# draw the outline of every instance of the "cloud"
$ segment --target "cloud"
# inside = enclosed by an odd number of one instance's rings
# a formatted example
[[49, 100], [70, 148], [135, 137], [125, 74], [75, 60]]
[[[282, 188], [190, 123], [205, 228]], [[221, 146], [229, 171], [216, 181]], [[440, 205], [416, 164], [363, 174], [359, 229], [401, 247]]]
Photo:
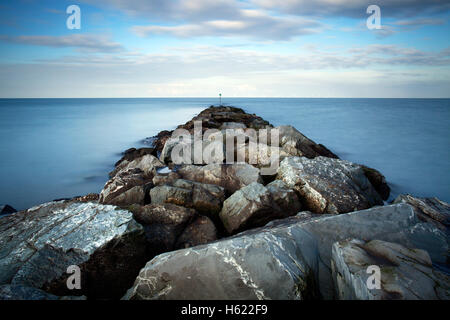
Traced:
[[64, 48], [68, 47], [71, 48], [75, 48], [79, 51], [86, 52], [120, 52], [125, 49], [118, 43], [111, 40], [107, 37], [102, 35], [72, 34], [73, 35], [61, 36], [14, 36], [0, 35], [0, 41], [22, 44], [41, 46]]
[[168, 34], [177, 37], [198, 37], [207, 36], [244, 37], [262, 40], [288, 40], [296, 36], [316, 33], [323, 29], [323, 25], [313, 20], [296, 17], [272, 17], [262, 12], [254, 10], [242, 10], [240, 19], [232, 20], [213, 20], [197, 23], [172, 26], [137, 26], [133, 27], [133, 31], [141, 36], [149, 36], [157, 34]]
[[239, 17], [240, 13], [239, 11], [243, 6], [239, 1], [233, 0], [169, 0], [171, 1], [163, 0], [81, 0], [96, 6], [106, 7], [119, 10], [133, 16], [138, 16], [146, 18], [150, 20], [159, 19], [165, 22], [170, 21], [198, 22], [202, 21], [226, 19], [233, 19]]
[[382, 16], [396, 17], [397, 16], [412, 16], [437, 13], [443, 13], [450, 10], [450, 2], [447, 0], [430, 0], [426, 1], [420, 0], [379, 0], [375, 2], [372, 0], [354, 0], [350, 1], [340, 0], [317, 0], [313, 1], [309, 0], [253, 0], [253, 4], [269, 9], [293, 14], [304, 15], [327, 16], [367, 17], [366, 10], [369, 5], [375, 4], [380, 7]]
[[417, 18], [419, 19], [400, 20], [395, 22], [394, 24], [401, 26], [415, 26], [434, 25], [442, 25], [446, 23], [443, 19], [429, 18]]

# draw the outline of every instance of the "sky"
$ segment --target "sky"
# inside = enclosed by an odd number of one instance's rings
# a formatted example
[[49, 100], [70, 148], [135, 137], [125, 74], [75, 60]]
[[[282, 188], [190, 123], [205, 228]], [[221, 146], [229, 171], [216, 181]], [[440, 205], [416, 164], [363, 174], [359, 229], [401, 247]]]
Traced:
[[[85, 0], [79, 1], [51, 0], [0, 0], [0, 98], [121, 97], [214, 97], [221, 93], [225, 97], [325, 97], [450, 98], [450, 1], [430, 0], [316, 0]], [[369, 29], [365, 23], [371, 15], [366, 12], [370, 4], [380, 7], [381, 29]], [[73, 4], [80, 8], [80, 29], [68, 29], [66, 20], [72, 16], [65, 11]]]

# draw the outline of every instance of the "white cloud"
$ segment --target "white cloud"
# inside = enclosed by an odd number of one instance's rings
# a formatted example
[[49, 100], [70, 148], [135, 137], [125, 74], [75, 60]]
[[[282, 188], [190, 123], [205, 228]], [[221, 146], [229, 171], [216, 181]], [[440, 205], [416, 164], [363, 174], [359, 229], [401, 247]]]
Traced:
[[167, 34], [178, 37], [198, 37], [207, 36], [244, 37], [263, 40], [288, 40], [296, 36], [316, 33], [323, 29], [323, 25], [313, 20], [296, 17], [272, 17], [262, 12], [251, 10], [242, 11], [242, 16], [241, 20], [212, 20], [198, 23], [170, 26], [157, 26], [153, 25], [147, 26], [134, 26], [132, 30], [141, 36], [150, 36], [156, 34]]
[[10, 36], [0, 35], [0, 41], [23, 44], [53, 47], [69, 47], [78, 49], [79, 51], [88, 52], [119, 52], [123, 50], [123, 48], [120, 44], [109, 39], [109, 37], [103, 35], [83, 34], [71, 34], [73, 35], [59, 36]]
[[281, 0], [252, 0], [254, 4], [259, 6], [292, 14], [306, 15], [329, 16], [366, 17], [366, 10], [368, 6], [374, 4], [378, 5], [381, 9], [382, 16], [412, 16], [421, 15], [427, 13], [442, 13], [450, 10], [450, 2], [447, 0], [431, 0], [427, 1], [419, 0], [379, 0], [374, 2], [373, 0]]

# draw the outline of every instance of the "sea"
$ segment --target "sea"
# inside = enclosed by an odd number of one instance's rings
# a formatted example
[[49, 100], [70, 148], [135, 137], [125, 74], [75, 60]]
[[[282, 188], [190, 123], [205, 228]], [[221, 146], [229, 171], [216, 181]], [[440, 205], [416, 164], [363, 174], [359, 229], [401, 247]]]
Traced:
[[[206, 107], [219, 104], [219, 98], [177, 98], [69, 99], [0, 99], [0, 204], [9, 204], [19, 211], [52, 200], [100, 192], [108, 178], [108, 174], [125, 149], [143, 147], [142, 139], [156, 135], [160, 130], [172, 129], [190, 119]], [[316, 142], [324, 145], [343, 159], [373, 167], [384, 174], [391, 188], [391, 201], [399, 194], [406, 193], [421, 197], [436, 197], [450, 203], [450, 99], [384, 99], [280, 98], [230, 98], [222, 97], [222, 104], [244, 108], [247, 113], [255, 113], [275, 125], [290, 124]]]

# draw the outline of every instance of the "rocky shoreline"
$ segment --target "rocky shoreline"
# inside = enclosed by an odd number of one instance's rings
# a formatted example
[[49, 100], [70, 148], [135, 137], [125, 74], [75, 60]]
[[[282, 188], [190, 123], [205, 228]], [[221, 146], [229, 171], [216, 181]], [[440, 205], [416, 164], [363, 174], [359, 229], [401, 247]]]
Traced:
[[[268, 151], [279, 154], [280, 162], [275, 174], [267, 175], [261, 174], [267, 159], [259, 157], [249, 165], [249, 155], [245, 154], [246, 163], [177, 164], [171, 156], [173, 150], [180, 147], [194, 147], [190, 143], [173, 138], [171, 131], [162, 131], [156, 136], [143, 140], [149, 147], [126, 150], [109, 175], [110, 179], [99, 193], [43, 204], [15, 214], [10, 206], [1, 207], [0, 230], [0, 299], [324, 299], [450, 299], [449, 249], [450, 205], [435, 198], [417, 198], [410, 195], [399, 195], [392, 204], [384, 205], [391, 191], [385, 177], [375, 169], [340, 159], [326, 147], [311, 140], [291, 126], [279, 126], [280, 139], [278, 146], [267, 146]], [[245, 145], [249, 144], [249, 131], [274, 128], [269, 122], [254, 114], [247, 114], [240, 108], [211, 106], [186, 123], [177, 127], [194, 135], [196, 121], [202, 121], [202, 130], [215, 129], [226, 137], [229, 129], [239, 129]], [[69, 289], [67, 268], [74, 265], [81, 269], [81, 289]], [[370, 289], [366, 284], [369, 277], [367, 266], [377, 265], [381, 274], [380, 288]], [[202, 151], [210, 146], [204, 143]]]

